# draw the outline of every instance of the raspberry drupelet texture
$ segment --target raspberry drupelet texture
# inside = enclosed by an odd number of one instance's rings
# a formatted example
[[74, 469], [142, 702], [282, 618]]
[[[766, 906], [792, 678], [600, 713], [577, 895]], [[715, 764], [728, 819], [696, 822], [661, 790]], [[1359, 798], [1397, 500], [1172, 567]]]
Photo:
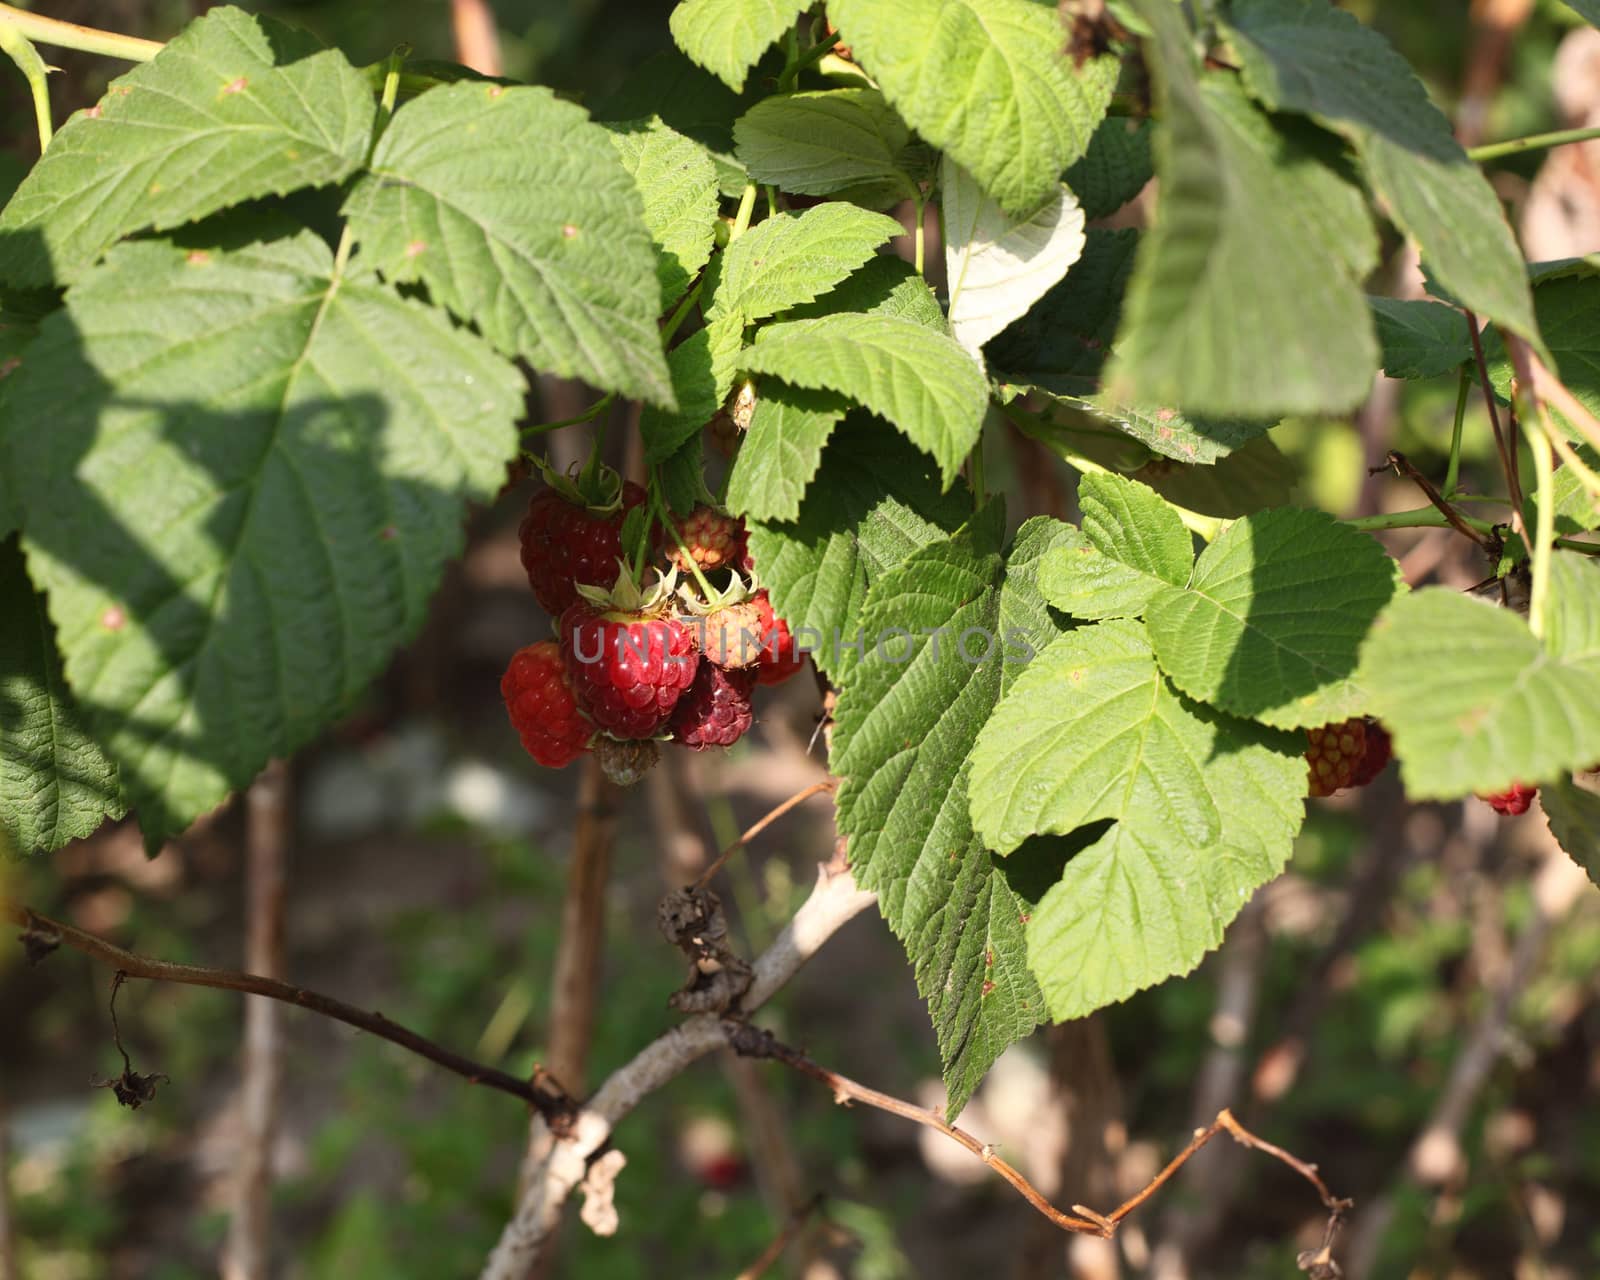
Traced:
[[662, 728], [678, 701], [693, 680], [701, 662], [690, 629], [674, 618], [604, 610], [581, 600], [566, 610], [561, 617], [561, 651], [580, 703], [597, 725], [621, 739], [649, 738]]
[[694, 750], [730, 746], [748, 731], [753, 721], [751, 698], [755, 684], [755, 674], [747, 670], [728, 670], [708, 661], [701, 665], [693, 683], [674, 709], [668, 725], [675, 741]]
[[1388, 763], [1392, 752], [1389, 735], [1376, 721], [1356, 718], [1341, 722], [1307, 730], [1308, 749], [1305, 754], [1308, 764], [1310, 795], [1320, 797], [1330, 796], [1345, 788], [1364, 786], [1373, 781]]
[[1513, 782], [1512, 786], [1501, 792], [1490, 794], [1479, 793], [1479, 797], [1497, 812], [1504, 816], [1517, 816], [1526, 812], [1538, 794], [1538, 788]]
[[519, 528], [522, 562], [535, 595], [545, 609], [558, 616], [578, 599], [577, 585], [608, 585], [617, 575], [623, 522], [629, 510], [647, 501], [644, 489], [630, 481], [623, 484], [618, 509], [598, 512], [569, 500], [551, 487], [534, 494]]
[[742, 572], [749, 569], [748, 536], [743, 519], [722, 513], [707, 505], [701, 505], [677, 523], [678, 534], [684, 544], [681, 548], [668, 529], [661, 533], [668, 560], [673, 567], [686, 574], [694, 567], [706, 573], [729, 568]]
[[559, 646], [551, 640], [521, 648], [513, 657], [500, 683], [508, 715], [526, 750], [541, 766], [562, 768], [587, 751], [595, 727], [581, 709], [565, 670]]
[[765, 686], [780, 684], [796, 674], [806, 663], [806, 654], [797, 648], [795, 640], [786, 622], [773, 611], [767, 591], [763, 589], [755, 593], [751, 601], [760, 613], [760, 634], [765, 640], [764, 649], [756, 669], [757, 682]]

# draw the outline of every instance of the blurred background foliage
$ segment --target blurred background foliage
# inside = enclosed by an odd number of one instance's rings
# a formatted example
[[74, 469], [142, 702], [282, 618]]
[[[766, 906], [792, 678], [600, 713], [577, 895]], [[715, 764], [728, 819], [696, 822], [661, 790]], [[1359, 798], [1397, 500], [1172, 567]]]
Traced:
[[[1137, 1186], [1222, 1102], [1357, 1199], [1350, 1276], [1580, 1280], [1600, 1274], [1600, 894], [1569, 891], [1556, 911], [1534, 900], [1556, 873], [1540, 816], [1500, 822], [1482, 804], [1407, 806], [1392, 773], [1362, 795], [1315, 803], [1287, 875], [1266, 889], [1198, 973], [1013, 1049], [963, 1120], [1069, 1202], [1106, 1206]], [[505, 657], [540, 628], [515, 561], [520, 492], [473, 519], [469, 553], [441, 591], [432, 621], [354, 716], [296, 762], [297, 832], [290, 883], [290, 973], [515, 1072], [539, 1059], [574, 810], [573, 778], [532, 769], [505, 723], [495, 686]], [[619, 1133], [621, 1234], [605, 1240], [571, 1224], [558, 1273], [593, 1280], [732, 1275], [758, 1255], [786, 1218], [752, 1115], [780, 1116], [782, 1152], [827, 1207], [788, 1275], [885, 1280], [989, 1276], [1251, 1280], [1288, 1276], [1320, 1232], [1320, 1209], [1291, 1173], [1220, 1148], [1143, 1212], [1117, 1252], [1069, 1249], [995, 1180], [899, 1121], [840, 1108], [806, 1079], [708, 1062], [649, 1099]], [[105, 1013], [109, 974], [72, 954], [30, 971], [12, 946], [0, 947], [0, 1125], [8, 1135], [13, 1244], [27, 1280], [186, 1280], [216, 1273], [235, 1116], [239, 1003], [219, 992], [130, 984], [118, 1005], [134, 1067], [171, 1076], [152, 1105], [131, 1114], [89, 1083], [120, 1071]], [[290, 1013], [275, 1217], [280, 1275], [308, 1280], [428, 1280], [474, 1274], [508, 1213], [526, 1122], [517, 1106], [344, 1029]], [[699, 858], [808, 778], [815, 691], [791, 689], [729, 761], [680, 769], [630, 798], [621, 820], [593, 1079], [672, 1021], [664, 999], [679, 977], [652, 925], [671, 838]], [[42, 861], [0, 867], [3, 892], [164, 958], [231, 966], [241, 952], [240, 814], [228, 809], [147, 863], [132, 832], [116, 828]], [[1349, 7], [1393, 39], [1448, 111], [1465, 110], [1488, 19], [1516, 10], [1477, 126], [1484, 141], [1573, 124], [1572, 97], [1600, 112], [1600, 77], [1570, 51], [1578, 17], [1559, 3], [1356, 0]], [[875, 917], [855, 922], [765, 1016], [821, 1061], [901, 1096], [938, 1097], [933, 1038], [902, 954]], [[1396, 447], [1437, 476], [1449, 441], [1457, 384], [1448, 377], [1387, 390], [1356, 420], [1285, 423], [1272, 469], [1285, 497], [1344, 513], [1414, 506], [1414, 494], [1368, 466]], [[669, 2], [492, 0], [506, 74], [600, 102], [667, 44]], [[731, 866], [728, 884], [743, 949], [763, 946], [802, 898], [832, 843], [825, 810], [803, 810]], [[407, 42], [421, 58], [456, 56], [447, 0], [297, 0], [244, 5], [310, 28], [366, 63]], [[64, 0], [33, 6], [67, 18], [159, 38], [206, 6], [181, 0]], [[1048, 508], [1072, 483], [1017, 440], [994, 434], [990, 470], [1020, 508]], [[1468, 586], [1485, 572], [1443, 531], [1406, 531], [1388, 539], [1410, 578]], [[1454, 1158], [1420, 1143], [1486, 1027], [1489, 1054], [1453, 1125]], [[63, 53], [57, 113], [94, 101], [115, 67]], [[1534, 152], [1495, 164], [1492, 175], [1520, 226], [1546, 156]], [[1476, 399], [1469, 408], [1464, 476], [1486, 492], [1497, 482], [1489, 432]], [[24, 93], [5, 78], [6, 148], [15, 172], [36, 147]], [[1375, 293], [1412, 288], [1394, 236]]]

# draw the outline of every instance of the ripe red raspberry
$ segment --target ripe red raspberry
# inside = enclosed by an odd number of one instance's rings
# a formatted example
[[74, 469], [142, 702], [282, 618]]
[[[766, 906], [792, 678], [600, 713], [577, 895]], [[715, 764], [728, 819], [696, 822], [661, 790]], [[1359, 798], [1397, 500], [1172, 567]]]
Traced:
[[669, 531], [663, 530], [662, 537], [669, 561], [680, 573], [689, 574], [694, 567], [706, 573], [729, 568], [742, 571], [748, 568], [747, 533], [743, 519], [724, 514], [705, 504], [697, 507], [677, 524], [678, 534], [684, 545], [680, 547]]
[[563, 665], [560, 647], [551, 640], [521, 648], [513, 657], [501, 681], [501, 690], [511, 722], [527, 751], [541, 766], [563, 768], [586, 751], [595, 727], [582, 712]]
[[729, 747], [750, 729], [753, 718], [751, 698], [756, 683], [754, 673], [746, 670], [727, 670], [710, 662], [702, 663], [693, 683], [673, 710], [668, 727], [677, 742], [692, 749], [701, 750], [715, 746]]
[[1365, 786], [1375, 779], [1389, 761], [1391, 750], [1389, 735], [1375, 720], [1356, 718], [1341, 722], [1307, 730], [1308, 748], [1305, 754], [1308, 762], [1310, 795], [1321, 797], [1330, 796], [1347, 787]]
[[544, 488], [533, 496], [519, 528], [521, 559], [535, 595], [544, 608], [557, 617], [578, 599], [576, 585], [607, 585], [616, 578], [621, 550], [621, 529], [628, 510], [645, 502], [647, 495], [640, 486], [627, 481], [622, 485], [619, 504], [608, 510], [596, 510], [580, 505], [553, 488]]
[[700, 662], [689, 628], [667, 615], [606, 608], [580, 599], [561, 616], [561, 651], [579, 700], [596, 724], [621, 739], [650, 738], [663, 726], [679, 699], [692, 682]]
[[1510, 787], [1501, 792], [1490, 794], [1479, 793], [1479, 798], [1483, 800], [1497, 812], [1505, 816], [1515, 816], [1523, 814], [1528, 810], [1538, 793], [1538, 788], [1514, 782]]
[[773, 611], [767, 591], [763, 588], [751, 598], [761, 614], [760, 634], [765, 638], [765, 646], [756, 671], [758, 683], [765, 686], [780, 684], [794, 675], [806, 664], [806, 654], [799, 650], [786, 622]]

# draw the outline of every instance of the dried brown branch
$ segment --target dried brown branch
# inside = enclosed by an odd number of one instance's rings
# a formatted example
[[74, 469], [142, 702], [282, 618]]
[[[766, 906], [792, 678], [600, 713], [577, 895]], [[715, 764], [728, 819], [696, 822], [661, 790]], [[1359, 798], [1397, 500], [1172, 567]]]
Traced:
[[[232, 1216], [222, 1262], [223, 1280], [265, 1280], [270, 1271], [272, 1159], [282, 1067], [279, 1040], [279, 1010], [275, 1001], [247, 996], [240, 1098], [240, 1132], [233, 1169]], [[248, 832], [246, 854], [246, 969], [271, 978], [281, 978], [284, 971], [284, 906], [288, 834], [287, 769], [280, 760], [263, 771], [247, 793]]]
[[837, 780], [830, 778], [823, 781], [812, 784], [783, 801], [750, 827], [735, 841], [722, 851], [696, 881], [695, 887], [703, 889], [734, 853], [739, 851], [774, 822], [811, 797], [825, 792], [832, 793], [838, 786]]
[[532, 1107], [559, 1131], [569, 1124], [576, 1105], [549, 1073], [538, 1069], [531, 1083], [460, 1055], [388, 1019], [380, 1013], [361, 1010], [338, 999], [279, 980], [255, 974], [175, 963], [145, 957], [22, 905], [0, 900], [0, 915], [24, 929], [19, 939], [31, 954], [64, 945], [107, 964], [125, 977], [236, 991], [295, 1005], [363, 1030], [406, 1049], [474, 1083], [517, 1097]]
[[796, 1208], [782, 1229], [751, 1264], [739, 1272], [734, 1280], [757, 1280], [780, 1258], [787, 1247], [807, 1226], [812, 1216], [822, 1205], [823, 1197], [818, 1195]]
[[[607, 1145], [616, 1125], [647, 1097], [700, 1058], [727, 1044], [719, 1014], [698, 1014], [671, 1028], [611, 1075], [571, 1120], [565, 1140], [550, 1145], [549, 1155], [533, 1173], [484, 1268], [481, 1280], [522, 1280], [547, 1252], [559, 1225], [566, 1201], [583, 1181], [590, 1161]], [[857, 888], [846, 867], [823, 866], [813, 892], [773, 944], [753, 963], [753, 980], [741, 1003], [750, 1012], [769, 1000], [837, 930], [874, 902], [874, 896]]]
[[1392, 450], [1387, 453], [1386, 465], [1417, 485], [1427, 499], [1455, 530], [1486, 549], [1489, 545], [1489, 539], [1464, 521], [1458, 511], [1444, 496], [1425, 474], [1418, 470], [1402, 452]]
[[1511, 524], [1517, 534], [1527, 541], [1527, 532], [1523, 518], [1523, 503], [1515, 438], [1508, 441], [1501, 425], [1496, 398], [1491, 383], [1486, 361], [1477, 317], [1470, 309], [1465, 314], [1480, 383], [1507, 486], [1507, 491], [1511, 507]]
[[[841, 1106], [859, 1102], [933, 1129], [961, 1145], [1001, 1176], [1038, 1212], [1064, 1231], [1111, 1238], [1120, 1224], [1175, 1175], [1183, 1165], [1219, 1133], [1227, 1132], [1236, 1142], [1281, 1161], [1313, 1185], [1329, 1215], [1329, 1234], [1322, 1253], [1330, 1251], [1332, 1236], [1353, 1202], [1333, 1196], [1314, 1166], [1245, 1130], [1225, 1108], [1208, 1127], [1197, 1130], [1188, 1144], [1140, 1191], [1106, 1215], [1077, 1203], [1069, 1213], [1056, 1208], [1018, 1170], [968, 1132], [949, 1124], [939, 1112], [912, 1104], [861, 1084], [818, 1064], [799, 1051], [777, 1040], [770, 1032], [730, 1018], [721, 1025], [733, 1049], [746, 1056], [777, 1061], [826, 1085]], [[1325, 1259], [1312, 1257], [1309, 1269], [1330, 1263]]]

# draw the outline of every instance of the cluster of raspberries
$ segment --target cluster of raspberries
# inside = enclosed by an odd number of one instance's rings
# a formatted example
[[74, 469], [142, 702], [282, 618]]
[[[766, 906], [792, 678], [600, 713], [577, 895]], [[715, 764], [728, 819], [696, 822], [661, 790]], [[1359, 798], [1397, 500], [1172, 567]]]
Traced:
[[[1348, 787], [1362, 787], [1374, 781], [1390, 761], [1392, 752], [1389, 734], [1375, 719], [1358, 718], [1307, 730], [1307, 753], [1310, 794], [1315, 797], [1328, 797]], [[1502, 792], [1478, 796], [1501, 815], [1516, 816], [1526, 812], [1537, 795], [1537, 788], [1516, 783]]]
[[538, 602], [558, 620], [559, 640], [529, 644], [514, 655], [500, 685], [509, 715], [527, 752], [542, 765], [559, 769], [592, 749], [615, 782], [635, 782], [657, 759], [656, 741], [666, 739], [695, 750], [733, 745], [752, 725], [752, 695], [757, 684], [777, 684], [795, 674], [805, 663], [785, 622], [774, 614], [766, 589], [756, 589], [744, 522], [706, 505], [699, 506], [668, 529], [657, 523], [646, 535], [653, 553], [652, 584], [644, 589], [633, 579], [623, 542], [628, 513], [647, 504], [646, 491], [631, 482], [609, 486], [615, 497], [606, 505], [587, 505], [571, 486], [559, 482], [534, 494], [519, 530], [522, 562]]

